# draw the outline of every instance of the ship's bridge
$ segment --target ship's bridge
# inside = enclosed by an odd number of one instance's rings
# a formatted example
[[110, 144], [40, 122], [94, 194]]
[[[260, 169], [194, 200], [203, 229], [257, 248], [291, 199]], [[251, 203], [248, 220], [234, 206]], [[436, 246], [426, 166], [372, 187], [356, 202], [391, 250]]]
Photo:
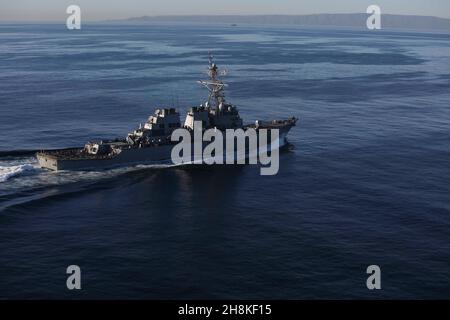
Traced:
[[170, 135], [176, 129], [181, 127], [179, 113], [173, 108], [165, 108], [163, 109], [157, 109], [153, 115], [149, 117], [148, 121], [143, 125], [145, 126], [140, 125], [139, 129], [138, 129], [127, 135], [127, 142], [134, 145], [135, 144], [146, 143], [150, 142], [156, 138], [165, 138]]
[[144, 131], [151, 130], [151, 136], [155, 137], [156, 136], [165, 136], [169, 135], [176, 129], [180, 127], [180, 116], [178, 112], [173, 108], [167, 108], [163, 109], [157, 109], [154, 115], [150, 116], [148, 120], [144, 125]]

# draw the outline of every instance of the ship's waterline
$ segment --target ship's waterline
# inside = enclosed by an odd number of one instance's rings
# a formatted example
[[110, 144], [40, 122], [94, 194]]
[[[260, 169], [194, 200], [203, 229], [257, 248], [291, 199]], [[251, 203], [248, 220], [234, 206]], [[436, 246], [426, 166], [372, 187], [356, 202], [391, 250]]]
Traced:
[[186, 129], [178, 129], [173, 132], [171, 137], [171, 141], [179, 143], [172, 148], [171, 155], [171, 159], [174, 164], [205, 164], [209, 165], [218, 164], [222, 165], [247, 164], [260, 164], [268, 167], [262, 167], [260, 170], [261, 175], [274, 175], [278, 173], [279, 167], [279, 149], [280, 145], [284, 145], [285, 137], [281, 138], [284, 142], [280, 143], [280, 129], [262, 129], [248, 128], [244, 131], [243, 129], [225, 129], [225, 136], [221, 130], [213, 129], [203, 130], [201, 121], [195, 121], [193, 135]]

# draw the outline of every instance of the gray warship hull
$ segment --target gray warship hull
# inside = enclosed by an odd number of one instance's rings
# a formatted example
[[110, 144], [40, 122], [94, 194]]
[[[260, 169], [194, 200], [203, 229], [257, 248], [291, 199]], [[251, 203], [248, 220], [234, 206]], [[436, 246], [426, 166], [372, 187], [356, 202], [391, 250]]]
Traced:
[[[144, 148], [133, 148], [122, 150], [121, 153], [112, 157], [85, 158], [81, 157], [66, 157], [61, 154], [59, 150], [41, 152], [37, 153], [37, 157], [40, 167], [55, 171], [68, 170], [98, 170], [129, 166], [153, 164], [171, 164], [171, 155], [172, 145], [163, 145], [159, 146], [156, 146]], [[66, 149], [65, 152], [77, 152], [82, 150], [82, 148], [78, 148], [74, 149]]]
[[[174, 165], [171, 158], [172, 150], [176, 143], [172, 144], [166, 144], [143, 147], [127, 147], [121, 148], [121, 152], [117, 154], [105, 156], [94, 156], [83, 154], [83, 148], [78, 148], [42, 151], [37, 153], [36, 156], [40, 167], [54, 171], [94, 171], [125, 167], [130, 167], [140, 165]], [[279, 148], [283, 147], [287, 143], [286, 136], [291, 128], [295, 124], [290, 123], [279, 127], [279, 140], [277, 144]], [[246, 157], [253, 152], [259, 153], [267, 150], [255, 150], [245, 150]], [[195, 165], [199, 163], [195, 161], [195, 155], [192, 151], [192, 161], [183, 165]], [[112, 142], [113, 145], [118, 142]], [[204, 142], [203, 149], [206, 146]]]

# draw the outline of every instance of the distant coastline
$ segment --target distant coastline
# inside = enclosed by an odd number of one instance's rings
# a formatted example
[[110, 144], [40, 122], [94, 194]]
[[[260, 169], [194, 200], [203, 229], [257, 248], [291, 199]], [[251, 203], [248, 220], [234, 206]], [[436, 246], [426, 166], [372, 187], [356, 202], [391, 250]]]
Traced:
[[[211, 23], [223, 23], [236, 26], [240, 24], [277, 25], [321, 26], [358, 27], [365, 28], [368, 15], [361, 13], [353, 13], [351, 14], [323, 14], [301, 15], [187, 15], [149, 16], [133, 17], [125, 19], [102, 21], [110, 23], [147, 23], [168, 22]], [[414, 29], [450, 31], [450, 19], [428, 16], [402, 15], [382, 14], [382, 28]]]

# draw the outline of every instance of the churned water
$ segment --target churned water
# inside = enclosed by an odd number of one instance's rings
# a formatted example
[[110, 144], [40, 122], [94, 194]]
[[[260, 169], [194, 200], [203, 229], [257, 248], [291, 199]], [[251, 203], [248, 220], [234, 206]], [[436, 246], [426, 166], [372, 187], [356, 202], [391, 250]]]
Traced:
[[[82, 31], [69, 31], [62, 25], [0, 25], [0, 297], [8, 298], [450, 298], [450, 35], [392, 31], [372, 32], [346, 29], [184, 25], [83, 25]], [[182, 112], [205, 101], [207, 93], [194, 81], [204, 79], [208, 51], [214, 51], [218, 65], [228, 69], [228, 100], [237, 105], [246, 122], [295, 116], [301, 119], [288, 137], [293, 148], [281, 154], [279, 175], [260, 176], [258, 167], [202, 167], [187, 169], [164, 167], [126, 168], [100, 172], [54, 173], [37, 168], [32, 150], [79, 146], [92, 139], [123, 137], [159, 107], [175, 106]], [[66, 267], [75, 263], [82, 268], [82, 291], [66, 290]], [[366, 267], [375, 264], [382, 268], [382, 291], [369, 291], [366, 287]]]

